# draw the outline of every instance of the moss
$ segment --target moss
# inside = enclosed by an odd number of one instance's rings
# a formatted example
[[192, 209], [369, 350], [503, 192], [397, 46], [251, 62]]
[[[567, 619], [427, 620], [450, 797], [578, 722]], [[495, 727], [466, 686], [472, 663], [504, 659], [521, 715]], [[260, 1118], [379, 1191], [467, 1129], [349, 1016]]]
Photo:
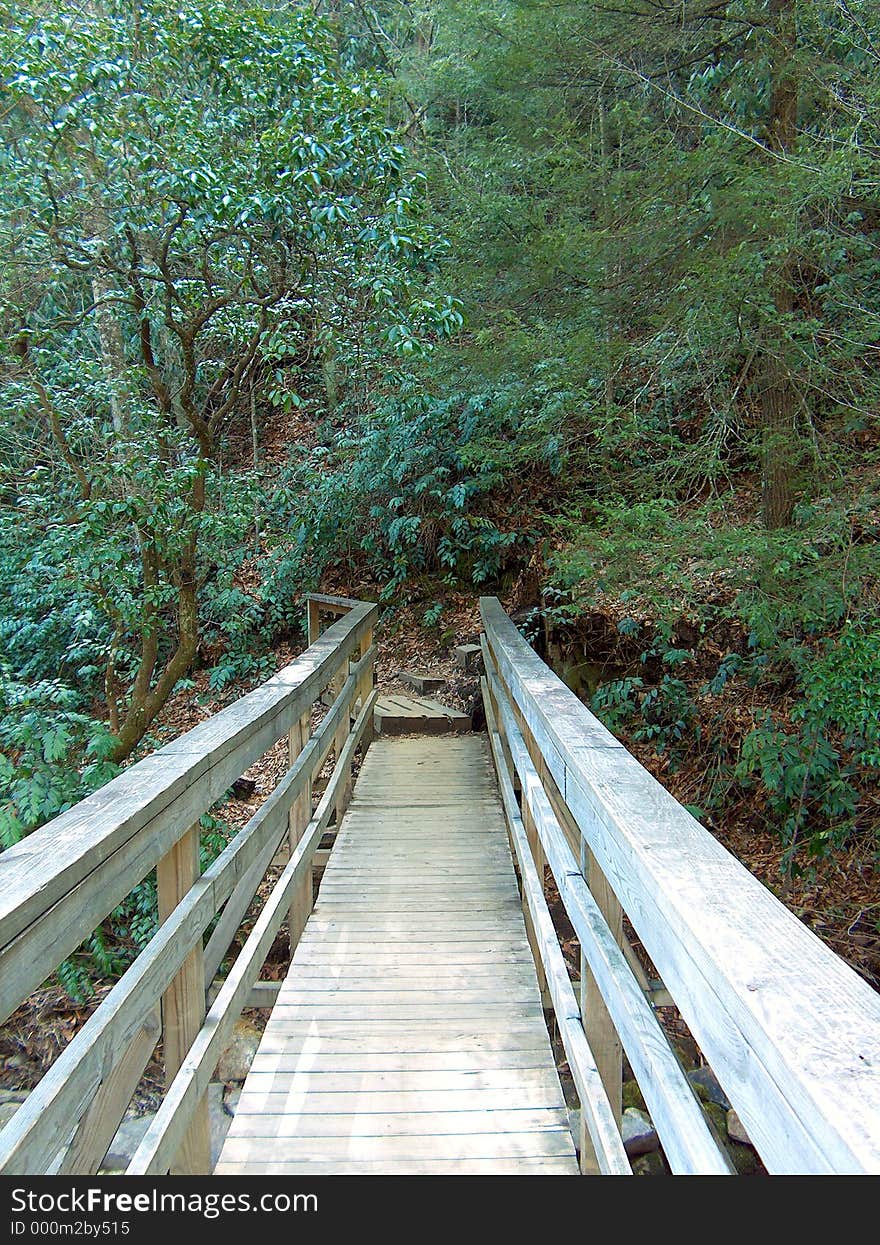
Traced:
[[655, 1151], [641, 1156], [633, 1160], [632, 1166], [633, 1174], [641, 1176], [669, 1175], [669, 1169], [660, 1151]]
[[635, 1080], [631, 1080], [624, 1083], [622, 1089], [622, 1103], [623, 1109], [634, 1108], [647, 1113], [647, 1107], [640, 1088]]
[[750, 1175], [757, 1174], [761, 1169], [760, 1161], [754, 1150], [749, 1146], [730, 1141], [726, 1148], [737, 1173], [741, 1175]]

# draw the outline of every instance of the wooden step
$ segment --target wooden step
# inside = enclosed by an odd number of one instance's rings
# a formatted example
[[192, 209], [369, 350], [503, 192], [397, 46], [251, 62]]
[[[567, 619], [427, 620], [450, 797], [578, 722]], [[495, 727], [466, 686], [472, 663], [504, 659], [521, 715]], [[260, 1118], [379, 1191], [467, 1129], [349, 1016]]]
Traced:
[[374, 714], [375, 730], [378, 735], [431, 734], [442, 734], [471, 731], [471, 719], [467, 714], [444, 705], [437, 701], [426, 697], [413, 698], [399, 694], [391, 694], [379, 697]]
[[432, 675], [414, 671], [401, 671], [399, 677], [401, 681], [413, 689], [420, 696], [441, 690], [445, 685], [447, 680], [442, 676]]

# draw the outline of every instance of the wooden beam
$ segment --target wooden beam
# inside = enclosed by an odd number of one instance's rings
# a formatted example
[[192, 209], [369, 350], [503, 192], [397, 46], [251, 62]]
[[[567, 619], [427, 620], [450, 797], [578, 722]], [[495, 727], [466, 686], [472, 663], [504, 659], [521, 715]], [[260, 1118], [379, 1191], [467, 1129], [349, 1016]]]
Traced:
[[542, 663], [492, 597], [481, 599], [481, 613], [499, 667], [581, 832], [767, 1167], [772, 1172], [798, 1174], [877, 1172], [880, 1168], [880, 1084], [874, 1070], [880, 1065], [880, 999], [870, 987], [791, 913], [670, 795]]
[[[199, 938], [162, 997], [162, 1024], [166, 1087], [172, 1083], [202, 1025], [205, 1014], [204, 963], [201, 940]], [[160, 924], [168, 919], [199, 877], [199, 825], [197, 822], [157, 865], [157, 893]], [[182, 1137], [172, 1170], [175, 1175], [208, 1174], [211, 1163], [210, 1127], [207, 1097], [202, 1097], [195, 1107], [189, 1127]]]
[[[615, 1025], [599, 987], [590, 968], [589, 958], [581, 948], [581, 970], [580, 1003], [586, 1035], [597, 1061], [609, 1098], [618, 1120], [622, 1120], [623, 1048]], [[591, 893], [612, 937], [619, 947], [624, 940], [622, 908], [586, 843], [582, 841], [579, 864]]]
[[[359, 674], [375, 652], [372, 648], [360, 661], [344, 686], [337, 703], [325, 717], [263, 808], [274, 807], [288, 796], [292, 805], [323, 764], [333, 745], [336, 727], [343, 717], [354, 695]], [[229, 897], [204, 951], [206, 988], [213, 979], [252, 901], [258, 885], [278, 850], [281, 833], [266, 840], [266, 846]]]
[[309, 597], [307, 607], [307, 639], [310, 646], [316, 642], [320, 634], [320, 606], [317, 600]]
[[[523, 787], [524, 799], [532, 813], [566, 911], [577, 934], [598, 993], [608, 1011], [616, 1043], [623, 1043], [673, 1172], [684, 1174], [730, 1174], [731, 1168], [726, 1155], [721, 1153], [707, 1126], [703, 1112], [652, 1010], [605, 920], [561, 828], [506, 701], [496, 692], [516, 765]], [[606, 1094], [617, 1121], [620, 1117], [617, 1081], [608, 1084], [603, 1075]], [[590, 1041], [600, 1074], [599, 1052]]]
[[[252, 986], [246, 1001], [243, 1006], [247, 1009], [257, 1009], [270, 1010], [274, 1007], [281, 985], [280, 981], [256, 981]], [[208, 992], [208, 1009], [212, 1006], [224, 984], [223, 980], [214, 981]]]
[[141, 1175], [167, 1172], [194, 1111], [206, 1092], [208, 1083], [235, 1021], [240, 1014], [286, 912], [293, 894], [311, 860], [335, 806], [338, 785], [344, 780], [345, 771], [358, 744], [375, 701], [374, 692], [363, 707], [343, 753], [337, 760], [333, 774], [316, 812], [292, 853], [291, 857], [210, 1010], [204, 1026], [129, 1166], [127, 1175]]
[[560, 1035], [578, 1093], [582, 1112], [598, 1171], [604, 1174], [623, 1175], [632, 1174], [617, 1124], [582, 1026], [573, 989], [547, 906], [542, 883], [538, 878], [511, 780], [504, 762], [500, 736], [490, 702], [487, 706], [487, 727], [506, 816], [522, 880], [524, 895], [529, 906], [541, 958], [546, 974]]
[[58, 966], [131, 891], [210, 805], [219, 799], [241, 773], [290, 729], [318, 694], [334, 670], [352, 654], [375, 620], [378, 608], [365, 602], [330, 627], [310, 649], [256, 690], [130, 768], [97, 791], [2, 854], [0, 898], [0, 1020], [4, 1019]]
[[94, 1174], [98, 1171], [146, 1067], [152, 1056], [161, 1031], [161, 1014], [158, 1006], [146, 1020], [98, 1090], [90, 1106], [83, 1116], [55, 1174]]
[[[289, 945], [292, 957], [313, 906], [313, 871], [310, 863], [302, 869], [302, 876], [294, 892], [288, 917]], [[312, 771], [290, 810], [288, 839], [291, 858], [296, 847], [310, 822], [312, 814]], [[306, 747], [311, 729], [309, 713], [305, 713], [291, 729], [289, 737], [289, 761], [292, 766], [301, 752]], [[347, 736], [348, 727], [348, 711], [340, 719], [340, 730], [344, 725]]]
[[[147, 946], [61, 1054], [0, 1135], [0, 1173], [25, 1174], [46, 1170], [56, 1154], [59, 1136], [70, 1130], [88, 1109], [107, 1072], [124, 1054], [176, 973], [220, 906], [225, 902], [261, 855], [269, 857], [287, 829], [289, 805], [312, 757], [304, 754], [246, 825], [183, 898]], [[309, 746], [329, 748], [330, 732], [322, 743], [316, 735]]]

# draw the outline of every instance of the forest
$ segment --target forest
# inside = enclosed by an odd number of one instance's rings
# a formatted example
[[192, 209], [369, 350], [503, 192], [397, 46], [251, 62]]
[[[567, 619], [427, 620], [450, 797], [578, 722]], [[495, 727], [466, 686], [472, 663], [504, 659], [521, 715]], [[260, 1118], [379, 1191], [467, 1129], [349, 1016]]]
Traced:
[[[874, 986], [880, 986], [880, 897], [876, 877], [880, 758], [880, 14], [872, 0], [348, 0], [254, 4], [215, 0], [3, 3], [0, 208], [0, 840], [7, 849], [158, 745], [186, 696], [210, 711], [263, 680], [305, 643], [303, 598], [316, 589], [379, 601], [385, 630], [429, 659], [476, 635], [476, 598], [496, 594], [568, 685], [682, 802]], [[155, 887], [146, 881], [60, 972], [74, 1000], [123, 968], [155, 929]], [[227, 842], [222, 816], [203, 819], [203, 859]]]

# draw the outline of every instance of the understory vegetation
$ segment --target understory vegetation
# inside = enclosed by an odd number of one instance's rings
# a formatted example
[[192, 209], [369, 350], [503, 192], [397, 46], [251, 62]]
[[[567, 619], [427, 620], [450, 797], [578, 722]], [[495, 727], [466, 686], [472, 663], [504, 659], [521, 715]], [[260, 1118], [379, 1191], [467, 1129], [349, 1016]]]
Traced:
[[[426, 650], [439, 642], [449, 598], [492, 592], [526, 617], [530, 636], [575, 691], [665, 781], [686, 770], [689, 807], [713, 830], [730, 820], [778, 836], [783, 884], [833, 852], [854, 852], [874, 867], [880, 803], [880, 183], [880, 23], [871, 0], [626, 0], [618, 7], [563, 0], [402, 0], [246, 5], [220, 0], [106, 0], [87, 6], [2, 4], [3, 149], [0, 178], [0, 843], [7, 849], [156, 745], [168, 700], [202, 670], [213, 695], [268, 677], [280, 641], [301, 645], [302, 596], [323, 585], [369, 586], [389, 613], [417, 604]], [[146, 881], [61, 974], [73, 994], [118, 971], [154, 928], [155, 891]], [[224, 826], [204, 819], [204, 858], [223, 848]]]

